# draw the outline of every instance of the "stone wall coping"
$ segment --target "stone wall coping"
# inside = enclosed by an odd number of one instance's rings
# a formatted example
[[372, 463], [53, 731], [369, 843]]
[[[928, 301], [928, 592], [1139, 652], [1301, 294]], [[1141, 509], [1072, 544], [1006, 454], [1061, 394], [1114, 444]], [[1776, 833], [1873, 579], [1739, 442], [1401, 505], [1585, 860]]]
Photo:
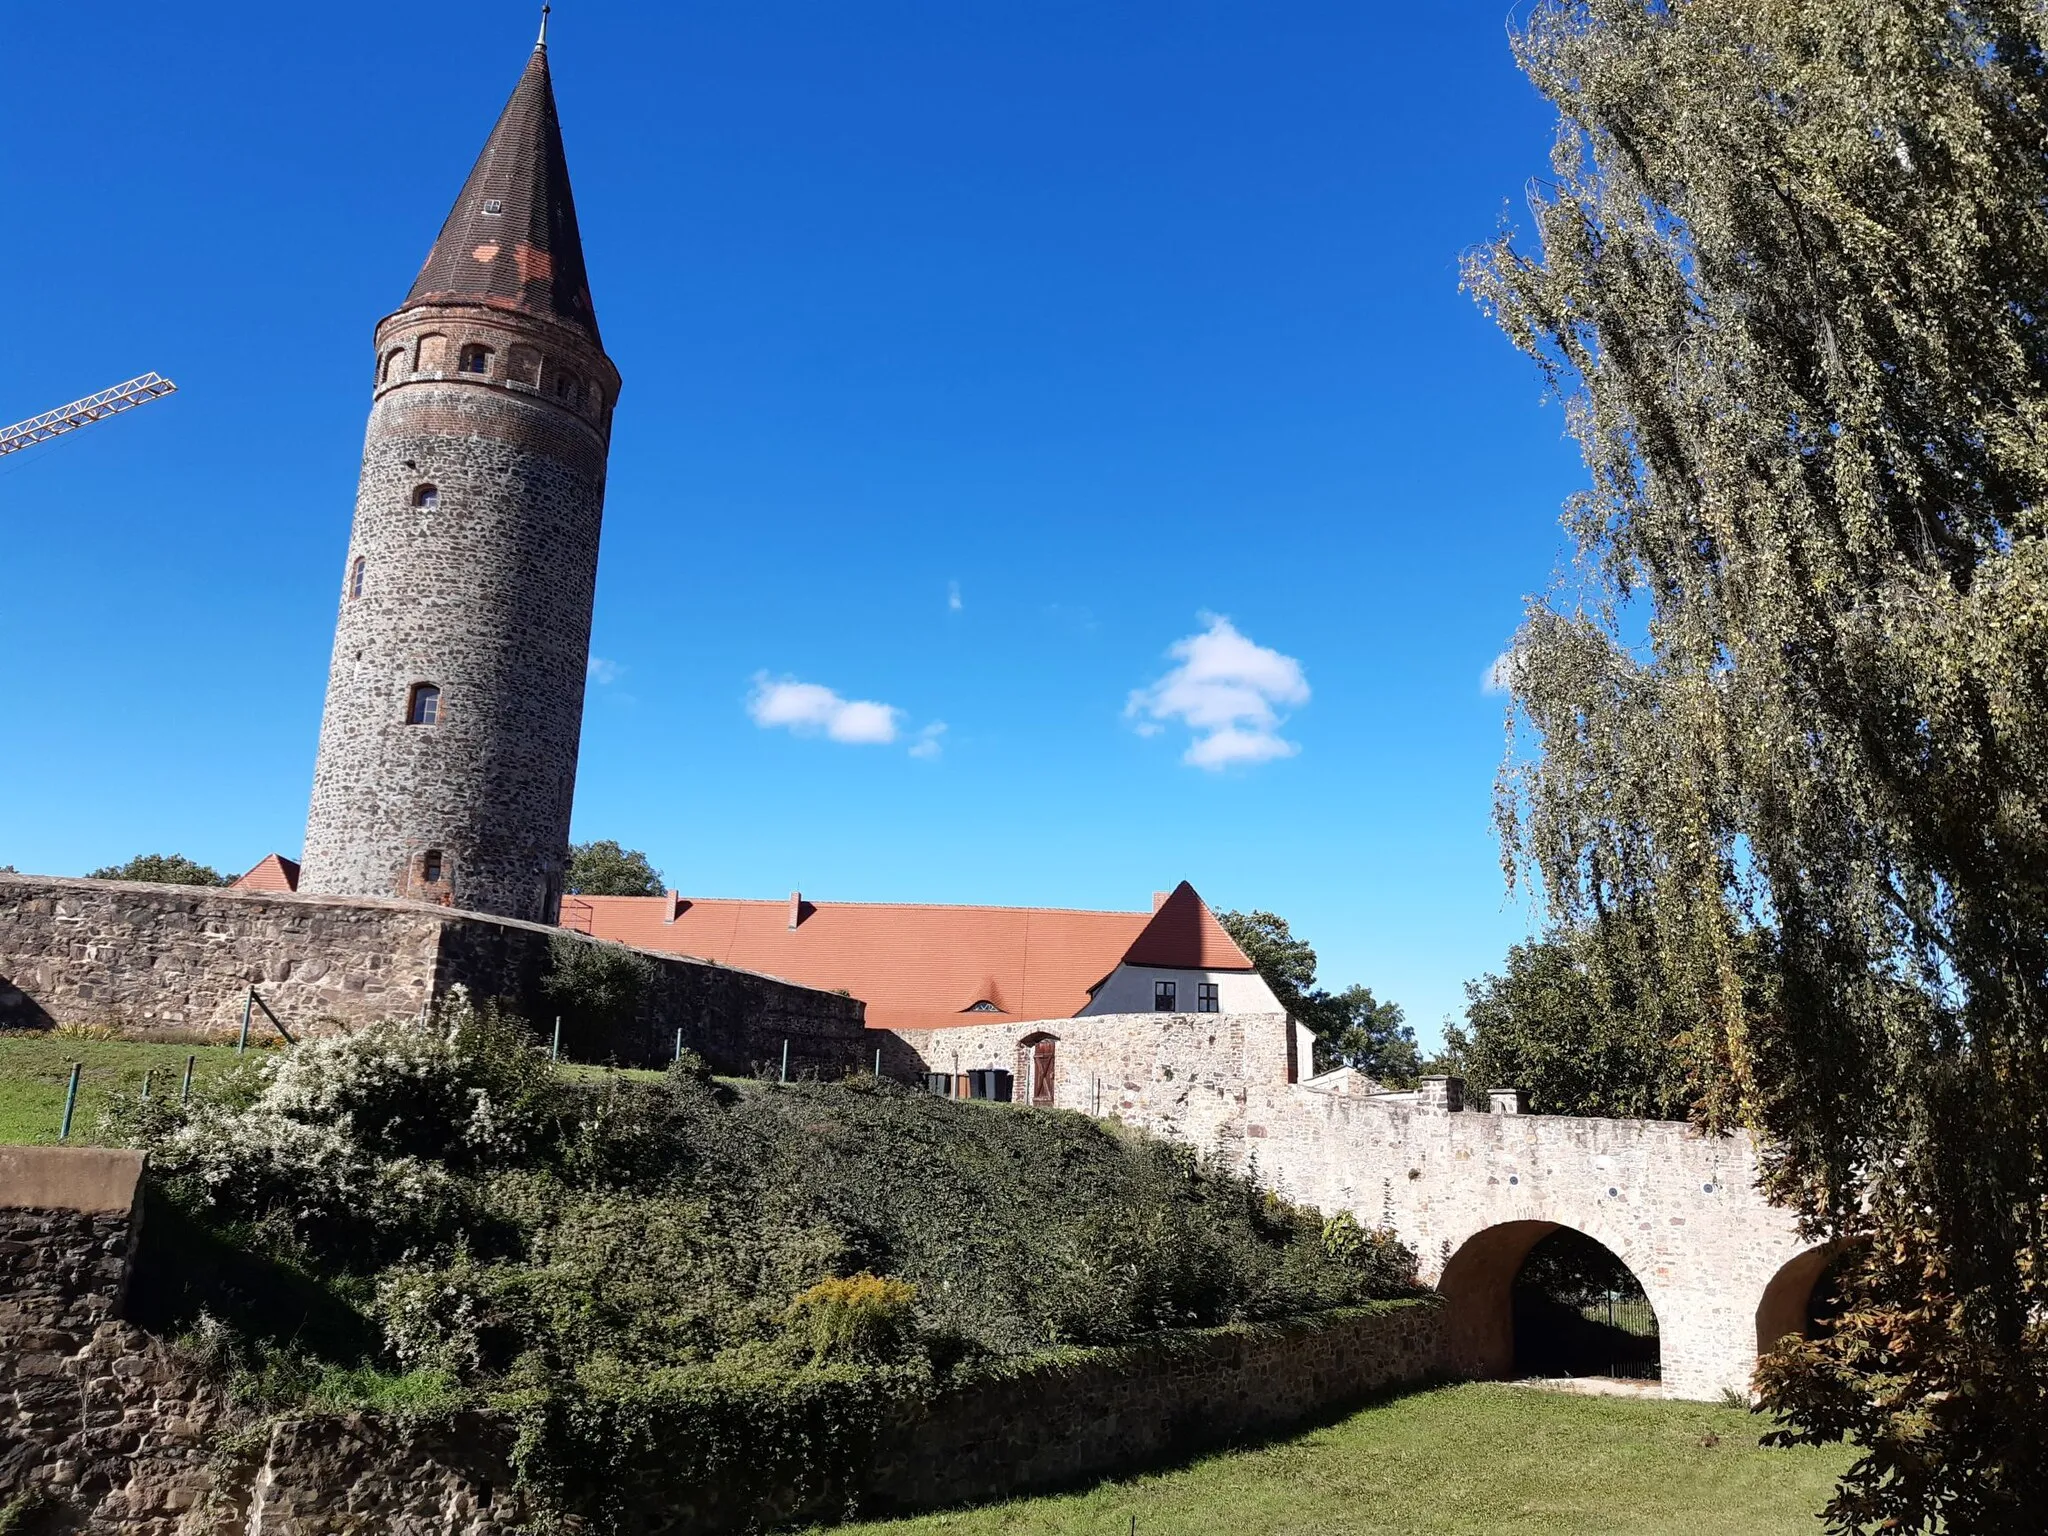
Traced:
[[0, 1208], [126, 1214], [134, 1209], [145, 1160], [142, 1152], [111, 1148], [39, 1146], [0, 1146]]
[[586, 943], [607, 944], [666, 961], [768, 981], [821, 995], [837, 997], [838, 993], [767, 973], [743, 970], [711, 959], [620, 944], [563, 927], [402, 898], [365, 896], [349, 897], [292, 892], [239, 890], [232, 888], [0, 872], [0, 892], [9, 887], [45, 887], [84, 894], [123, 893], [141, 896], [175, 894], [196, 902], [218, 900], [255, 907], [300, 907], [327, 911], [374, 910], [410, 913], [436, 921], [460, 921], [549, 935], [564, 934]]

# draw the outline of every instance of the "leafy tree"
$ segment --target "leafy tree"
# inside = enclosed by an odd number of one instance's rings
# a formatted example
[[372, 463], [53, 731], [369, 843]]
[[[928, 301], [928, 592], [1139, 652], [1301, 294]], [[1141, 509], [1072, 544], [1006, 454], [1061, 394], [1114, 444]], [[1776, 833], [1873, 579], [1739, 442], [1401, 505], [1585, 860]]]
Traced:
[[178, 854], [147, 854], [135, 856], [123, 864], [93, 869], [89, 878], [194, 886], [221, 887], [231, 883], [230, 878], [209, 867]]
[[1335, 1033], [1326, 1039], [1328, 1065], [1347, 1065], [1381, 1082], [1397, 1086], [1410, 1086], [1421, 1071], [1421, 1058], [1413, 1029], [1405, 1023], [1404, 1009], [1397, 1002], [1377, 1000], [1370, 988], [1358, 983], [1328, 997], [1328, 1004], [1335, 1018]]
[[568, 892], [581, 895], [628, 896], [661, 896], [665, 889], [662, 875], [654, 869], [644, 851], [623, 849], [615, 839], [572, 845], [567, 884]]
[[[1684, 1045], [1708, 1124], [1748, 1123], [1763, 1136], [1770, 1193], [1866, 1257], [1844, 1268], [1845, 1312], [1832, 1334], [1767, 1362], [1760, 1385], [1793, 1439], [1852, 1439], [1864, 1448], [1828, 1509], [1832, 1529], [2035, 1530], [2048, 1487], [2048, 732], [2048, 13], [2032, 0], [1546, 0], [1515, 40], [1520, 64], [1560, 114], [1550, 182], [1533, 201], [1540, 255], [1503, 236], [1468, 265], [1469, 285], [1559, 388], [1591, 478], [1566, 517], [1579, 557], [1558, 592], [1531, 607], [1509, 656], [1519, 746], [1503, 770], [1499, 803], [1507, 848], [1566, 924], [1619, 913], [1639, 927], [1658, 988], [1698, 1024]], [[1743, 975], [1743, 945], [1767, 957], [1760, 977]]]
[[642, 1004], [658, 976], [652, 961], [640, 952], [619, 944], [591, 941], [565, 933], [551, 935], [549, 965], [541, 980], [541, 990], [552, 1012], [567, 1024], [563, 1048], [574, 1058], [589, 1060], [604, 1044], [618, 1040], [637, 1017]]
[[1369, 988], [1357, 984], [1335, 995], [1317, 985], [1317, 957], [1310, 943], [1293, 935], [1288, 920], [1270, 912], [1258, 911], [1217, 913], [1218, 920], [1250, 961], [1292, 1019], [1308, 1027], [1317, 1037], [1317, 1070], [1345, 1064], [1383, 1081], [1405, 1082], [1420, 1068], [1416, 1040], [1397, 1003], [1377, 1001]]
[[1505, 970], [1467, 983], [1465, 1025], [1446, 1028], [1446, 1047], [1461, 1072], [1480, 1086], [1525, 1088], [1533, 1109], [1542, 1113], [1669, 1119], [1686, 1117], [1693, 1105], [1684, 1058], [1669, 1042], [1667, 1025], [1626, 968], [1615, 967], [1588, 935], [1563, 932], [1509, 949]]

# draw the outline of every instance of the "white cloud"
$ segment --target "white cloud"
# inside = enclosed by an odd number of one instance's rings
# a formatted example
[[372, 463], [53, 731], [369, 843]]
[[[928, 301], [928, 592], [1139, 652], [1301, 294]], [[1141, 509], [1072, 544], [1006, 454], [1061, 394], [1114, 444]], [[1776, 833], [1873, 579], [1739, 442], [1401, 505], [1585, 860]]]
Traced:
[[787, 678], [775, 680], [762, 673], [755, 676], [755, 690], [748, 703], [748, 715], [762, 728], [786, 728], [799, 735], [823, 735], [834, 741], [851, 744], [889, 744], [897, 739], [903, 711], [875, 701], [847, 700], [825, 686]]
[[623, 670], [620, 663], [593, 655], [588, 660], [587, 677], [590, 682], [600, 685], [608, 685], [617, 681]]
[[964, 606], [959, 581], [953, 580], [948, 582], [948, 591], [947, 604], [949, 611], [958, 612], [962, 610]]
[[933, 722], [920, 729], [908, 753], [913, 757], [924, 759], [936, 758], [941, 755], [942, 745], [940, 738], [948, 728], [943, 722]]
[[1483, 693], [1491, 695], [1505, 694], [1512, 689], [1516, 659], [1511, 649], [1497, 655], [1482, 674], [1481, 687]]
[[1142, 735], [1158, 734], [1163, 722], [1179, 721], [1196, 734], [1182, 760], [1210, 771], [1294, 755], [1300, 747], [1278, 734], [1286, 718], [1279, 709], [1307, 704], [1311, 694], [1299, 661], [1243, 637], [1225, 617], [1203, 614], [1206, 630], [1173, 643], [1167, 654], [1179, 664], [1156, 682], [1131, 694], [1125, 712]]

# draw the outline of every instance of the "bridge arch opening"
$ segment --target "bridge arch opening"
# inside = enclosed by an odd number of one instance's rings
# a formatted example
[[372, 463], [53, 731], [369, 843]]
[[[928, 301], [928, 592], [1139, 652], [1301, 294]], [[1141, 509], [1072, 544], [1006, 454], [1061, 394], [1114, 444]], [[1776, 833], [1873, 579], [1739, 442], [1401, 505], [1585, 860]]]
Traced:
[[1555, 1222], [1516, 1220], [1474, 1233], [1446, 1262], [1437, 1287], [1444, 1298], [1453, 1358], [1462, 1369], [1479, 1377], [1497, 1379], [1527, 1376], [1611, 1376], [1654, 1381], [1662, 1376], [1658, 1319], [1643, 1287], [1619, 1256], [1585, 1233]]
[[1830, 1331], [1839, 1303], [1835, 1282], [1835, 1274], [1846, 1252], [1843, 1245], [1831, 1244], [1806, 1250], [1783, 1265], [1766, 1286], [1755, 1315], [1757, 1354], [1764, 1355], [1788, 1338], [1819, 1337]]

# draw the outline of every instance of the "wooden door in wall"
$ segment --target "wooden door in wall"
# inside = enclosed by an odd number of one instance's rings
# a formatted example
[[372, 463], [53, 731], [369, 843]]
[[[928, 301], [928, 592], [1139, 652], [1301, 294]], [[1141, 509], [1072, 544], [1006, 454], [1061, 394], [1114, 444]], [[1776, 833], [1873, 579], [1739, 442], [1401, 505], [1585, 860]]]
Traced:
[[1051, 1106], [1054, 1102], [1055, 1043], [1051, 1037], [1036, 1042], [1032, 1048], [1031, 1103], [1038, 1106]]

